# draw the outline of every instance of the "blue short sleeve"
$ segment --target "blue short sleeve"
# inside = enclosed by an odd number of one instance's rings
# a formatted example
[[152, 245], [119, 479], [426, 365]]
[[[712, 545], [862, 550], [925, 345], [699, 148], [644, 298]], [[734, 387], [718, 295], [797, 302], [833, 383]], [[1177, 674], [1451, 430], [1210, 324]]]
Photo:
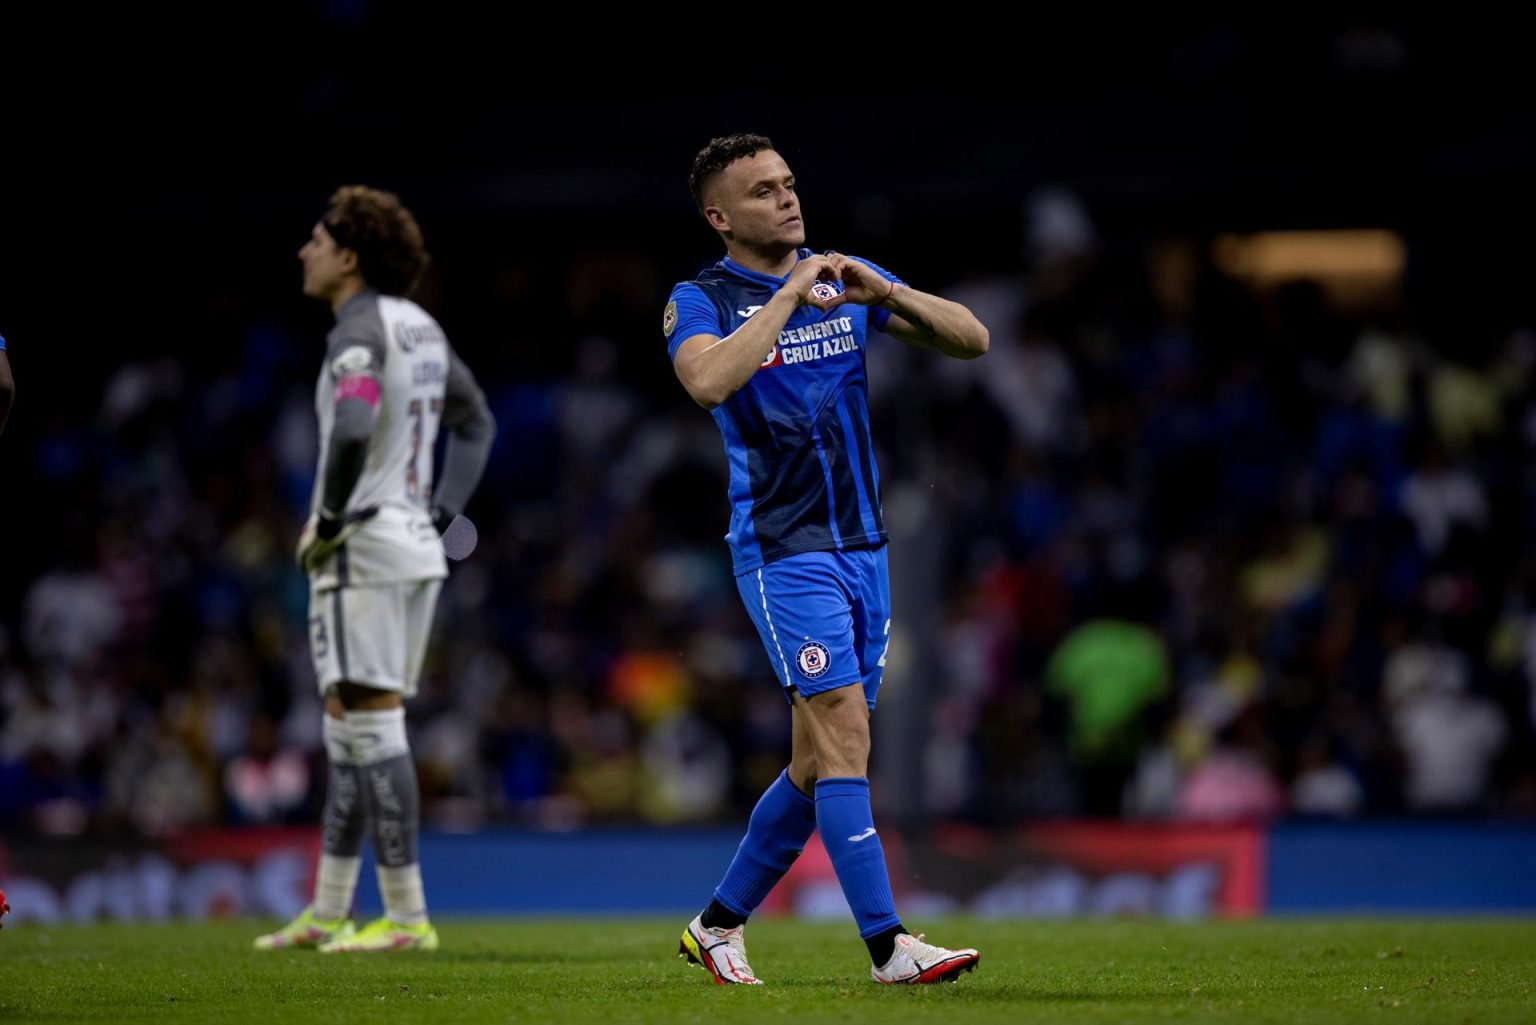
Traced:
[[710, 334], [722, 337], [727, 333], [720, 321], [719, 312], [713, 303], [698, 286], [690, 282], [683, 282], [674, 287], [664, 312], [663, 325], [664, 334], [667, 340], [669, 359], [674, 358], [678, 347], [688, 338], [701, 334]]
[[[877, 330], [883, 331], [892, 314], [881, 306], [872, 306], [870, 310], [870, 324]], [[854, 256], [849, 257], [865, 265], [889, 281], [902, 285], [906, 285], [905, 281], [888, 271], [868, 260]]]
[[6, 351], [6, 346], [4, 336], [0, 336], [0, 351]]

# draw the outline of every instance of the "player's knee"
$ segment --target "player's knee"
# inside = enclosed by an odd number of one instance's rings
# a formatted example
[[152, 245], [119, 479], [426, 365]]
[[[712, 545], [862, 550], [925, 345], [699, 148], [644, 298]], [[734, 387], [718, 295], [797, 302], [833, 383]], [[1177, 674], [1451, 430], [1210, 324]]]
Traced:
[[866, 775], [870, 748], [867, 736], [861, 742], [856, 738], [851, 738], [836, 752], [835, 756], [821, 759], [823, 770], [819, 778], [862, 776]]
[[331, 719], [340, 721], [345, 719], [346, 708], [337, 692], [336, 686], [327, 688], [324, 699], [325, 713]]
[[868, 729], [849, 724], [839, 729], [830, 731], [823, 737], [816, 756], [817, 778], [859, 777], [866, 774], [870, 745]]
[[868, 753], [870, 742], [869, 720], [862, 702], [839, 709], [840, 714], [830, 723], [829, 735], [838, 750], [844, 751]]

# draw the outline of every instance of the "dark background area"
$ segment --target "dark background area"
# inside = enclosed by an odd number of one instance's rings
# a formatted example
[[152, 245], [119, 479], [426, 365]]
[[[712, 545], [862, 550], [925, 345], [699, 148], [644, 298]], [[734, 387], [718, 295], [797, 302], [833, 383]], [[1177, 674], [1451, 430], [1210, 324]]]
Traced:
[[[1149, 335], [1143, 264], [1170, 239], [1201, 252], [1217, 233], [1383, 227], [1405, 240], [1409, 258], [1390, 308], [1330, 312], [1304, 291], [1234, 300], [1206, 287], [1195, 364], [1217, 381], [1248, 354], [1272, 390], [1262, 413], [1305, 453], [1332, 400], [1284, 375], [1340, 366], [1340, 349], [1373, 323], [1419, 339], [1427, 362], [1484, 366], [1533, 323], [1536, 213], [1528, 189], [1536, 163], [1527, 42], [1507, 26], [1395, 19], [1119, 21], [1092, 26], [945, 26], [885, 40], [852, 29], [717, 28], [690, 38], [646, 24], [499, 27], [385, 3], [273, 6], [215, 22], [91, 26], [19, 32], [0, 205], [0, 318], [20, 396], [0, 449], [0, 676], [9, 675], [12, 734], [25, 692], [53, 708], [114, 708], [72, 755], [26, 769], [33, 754], [1, 753], [14, 794], [0, 814], [46, 830], [37, 808], [75, 800], [91, 823], [113, 824], [112, 754], [149, 721], [171, 734], [176, 694], [236, 694], [234, 720], [286, 721], [303, 689], [301, 582], [285, 565], [309, 486], [277, 425], [304, 412], [329, 314], [299, 294], [296, 252], [335, 185], [358, 181], [397, 190], [422, 222], [435, 263], [421, 294], [491, 395], [502, 433], [474, 513], [485, 536], [476, 583], [446, 604], [470, 639], [446, 630], [419, 723], [447, 707], [470, 652], [492, 651], [513, 667], [464, 717], [497, 724], [467, 741], [485, 766], [478, 783], [423, 775], [442, 815], [560, 818], [519, 804], [580, 792], [574, 817], [680, 819], [740, 814], [783, 741], [769, 721], [776, 698], [743, 617], [721, 611], [706, 627], [735, 645], [717, 681], [688, 654], [689, 705], [731, 749], [729, 800], [676, 816], [592, 802], [607, 777], [567, 787], [588, 749], [622, 776], [654, 723], [619, 671], [635, 653], [692, 650], [701, 623], [687, 610], [719, 604], [726, 511], [711, 426], [671, 377], [658, 327], [668, 289], [719, 256], [685, 189], [690, 156], [713, 135], [746, 129], [771, 135], [799, 178], [812, 246], [864, 254], [927, 290], [1012, 276], [1077, 374], [1080, 404], [1146, 408], [1135, 369], [1095, 378], [1092, 339], [1109, 332], [1131, 352]], [[902, 392], [877, 419], [883, 473], [917, 482], [951, 456], [975, 459], [932, 514], [948, 533], [991, 536], [976, 504], [1006, 497], [1021, 457], [995, 406], [962, 389], [930, 395], [924, 371], [903, 363]], [[28, 629], [28, 596], [41, 578], [92, 570], [110, 580], [127, 622], [78, 660], [39, 653]], [[1467, 456], [1503, 515], [1481, 536], [1478, 567], [1525, 563], [1530, 458], [1513, 434], [1529, 392], [1509, 395], [1508, 435]], [[1058, 303], [1043, 301], [1026, 204], [1044, 186], [1068, 189], [1093, 223], [1093, 257]], [[1155, 461], [1131, 492], [1157, 563], [1190, 530], [1243, 538], [1242, 511], [1170, 524], [1167, 495], [1200, 478], [1202, 463]], [[671, 461], [625, 499], [614, 439], [656, 422], [678, 424]], [[905, 592], [943, 621], [986, 576], [987, 559], [954, 546], [934, 578]], [[677, 600], [653, 601], [657, 574], [636, 565], [634, 551], [684, 551], [712, 581]], [[1048, 645], [1022, 645], [980, 706], [1009, 723], [1010, 688], [1040, 693]], [[1486, 807], [1531, 811], [1536, 775], [1506, 752]], [[1479, 669], [1473, 689], [1493, 694], [1512, 724], [1508, 752], [1530, 737], [1523, 686]], [[1281, 747], [1310, 730], [1283, 724], [1285, 658], [1271, 655], [1262, 731]], [[1064, 482], [1090, 478], [1110, 438], [1033, 457]], [[993, 780], [1029, 776], [1017, 763], [990, 758], [1012, 741], [971, 730], [972, 774]], [[931, 811], [989, 819], [1032, 810], [984, 787]], [[184, 744], [211, 777], [266, 740]], [[1065, 762], [1068, 711], [1052, 706], [1018, 729], [1050, 740]], [[1488, 593], [1463, 652], [1481, 665], [1501, 600]], [[1401, 795], [1375, 796], [1396, 755], [1362, 768], [1373, 811], [1402, 811]], [[617, 426], [589, 437], [563, 423], [583, 409], [607, 410]], [[900, 705], [889, 734], [909, 739], [933, 708]], [[1173, 642], [1174, 684], [1189, 680], [1199, 644]], [[1422, 395], [1399, 443], [1406, 454], [1425, 431]], [[998, 526], [998, 545], [1028, 568], [1030, 548]], [[1057, 636], [1099, 606], [1077, 592]], [[250, 819], [226, 793], [206, 818]], [[582, 653], [550, 656], [543, 631]], [[1094, 811], [1080, 795], [1044, 811]], [[1023, 332], [1022, 323], [992, 324], [994, 339]], [[714, 750], [680, 731], [679, 751]]]

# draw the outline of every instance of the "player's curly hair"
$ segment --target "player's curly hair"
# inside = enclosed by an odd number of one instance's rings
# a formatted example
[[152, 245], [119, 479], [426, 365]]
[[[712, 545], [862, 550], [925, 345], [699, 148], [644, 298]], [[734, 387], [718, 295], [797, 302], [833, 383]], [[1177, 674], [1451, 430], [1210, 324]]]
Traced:
[[750, 158], [759, 152], [776, 149], [770, 139], [762, 135], [741, 133], [714, 138], [695, 156], [689, 177], [689, 187], [697, 207], [702, 214], [704, 208], [703, 190], [709, 179], [738, 159]]
[[368, 285], [390, 295], [409, 296], [419, 282], [429, 262], [422, 233], [414, 217], [394, 193], [359, 185], [341, 187], [330, 197], [330, 207], [321, 222], [340, 248], [352, 249], [357, 254], [360, 273]]

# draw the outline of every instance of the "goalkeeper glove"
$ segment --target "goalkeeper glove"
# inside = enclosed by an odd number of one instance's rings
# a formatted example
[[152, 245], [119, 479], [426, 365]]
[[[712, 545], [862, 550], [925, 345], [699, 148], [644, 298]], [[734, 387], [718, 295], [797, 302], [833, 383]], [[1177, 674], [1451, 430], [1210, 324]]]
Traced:
[[368, 520], [378, 512], [379, 506], [369, 506], [337, 517], [323, 509], [311, 518], [301, 534], [295, 555], [299, 568], [307, 573], [315, 572]]

